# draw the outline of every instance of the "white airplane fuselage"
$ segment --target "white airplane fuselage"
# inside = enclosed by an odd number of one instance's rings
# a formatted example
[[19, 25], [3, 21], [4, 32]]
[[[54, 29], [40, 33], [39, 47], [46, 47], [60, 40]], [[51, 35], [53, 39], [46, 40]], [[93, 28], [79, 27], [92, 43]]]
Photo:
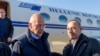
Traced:
[[13, 26], [14, 26], [14, 33], [13, 38], [19, 36], [27, 31], [28, 27], [26, 26], [28, 26], [28, 22], [30, 18], [31, 15], [35, 13], [39, 13], [44, 17], [45, 21], [45, 31], [49, 33], [49, 37], [48, 38], [51, 48], [52, 51], [62, 53], [62, 51], [65, 45], [68, 43], [69, 39], [67, 35], [67, 31], [66, 29], [68, 21], [74, 18], [76, 18], [76, 20], [79, 20], [82, 26], [82, 33], [83, 33], [88, 36], [100, 36], [99, 34], [100, 32], [100, 16], [86, 13], [78, 12], [69, 10], [63, 9], [52, 7], [45, 6], [41, 5], [31, 4], [33, 3], [28, 3], [23, 1], [11, 0], [3, 0], [3, 2], [1, 0], [0, 3], [1, 3], [6, 2], [7, 4], [6, 8], [7, 12], [7, 16], [11, 18]]

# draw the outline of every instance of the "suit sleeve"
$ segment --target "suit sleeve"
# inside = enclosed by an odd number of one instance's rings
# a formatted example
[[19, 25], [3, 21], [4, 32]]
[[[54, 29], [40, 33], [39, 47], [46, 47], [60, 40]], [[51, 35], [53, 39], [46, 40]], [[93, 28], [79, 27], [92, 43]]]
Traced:
[[12, 23], [11, 19], [10, 21], [9, 19], [10, 23], [10, 32], [9, 37], [12, 37], [13, 35], [14, 29]]
[[61, 56], [70, 56], [70, 52], [71, 46], [72, 45], [68, 44], [64, 47], [63, 51], [63, 55]]

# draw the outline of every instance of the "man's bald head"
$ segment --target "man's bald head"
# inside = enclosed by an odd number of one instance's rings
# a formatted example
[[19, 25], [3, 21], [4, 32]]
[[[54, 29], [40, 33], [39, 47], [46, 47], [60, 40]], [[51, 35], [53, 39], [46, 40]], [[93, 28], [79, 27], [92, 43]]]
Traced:
[[37, 21], [35, 20], [39, 21], [40, 21], [40, 20], [44, 22], [44, 21], [43, 17], [39, 14], [33, 14], [30, 18], [29, 24], [30, 23]]
[[31, 32], [40, 37], [41, 37], [44, 31], [44, 21], [43, 17], [39, 14], [33, 14], [30, 18], [29, 24], [29, 28]]

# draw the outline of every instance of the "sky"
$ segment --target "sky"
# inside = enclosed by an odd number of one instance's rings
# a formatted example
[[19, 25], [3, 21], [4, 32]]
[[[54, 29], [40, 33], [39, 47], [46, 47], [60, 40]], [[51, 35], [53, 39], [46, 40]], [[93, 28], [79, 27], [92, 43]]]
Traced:
[[75, 11], [86, 13], [97, 15], [100, 15], [100, 0], [21, 0], [23, 1], [31, 3], [43, 5], [53, 7], [65, 9]]

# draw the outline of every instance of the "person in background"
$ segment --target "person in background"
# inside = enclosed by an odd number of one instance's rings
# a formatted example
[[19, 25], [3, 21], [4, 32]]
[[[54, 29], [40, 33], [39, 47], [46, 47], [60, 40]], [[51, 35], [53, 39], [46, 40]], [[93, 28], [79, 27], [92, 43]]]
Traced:
[[40, 14], [35, 13], [35, 14], [32, 15], [29, 21], [28, 30], [27, 32], [19, 37], [18, 37], [14, 40], [18, 39], [17, 40], [14, 45], [12, 49], [12, 56], [50, 56], [51, 55], [50, 51], [50, 47], [47, 39], [49, 34], [48, 33], [44, 31], [44, 24], [45, 24], [44, 20]]
[[11, 20], [7, 17], [6, 16], [6, 12], [4, 8], [0, 8], [0, 42], [4, 42], [8, 44], [12, 41], [13, 32], [13, 28]]
[[67, 32], [70, 39], [70, 41], [65, 47], [63, 51], [63, 56], [100, 56], [100, 44], [96, 39], [87, 37], [87, 36], [82, 33], [80, 32], [82, 32], [82, 28], [81, 25], [77, 20], [73, 19], [74, 20], [70, 20], [67, 26]]

